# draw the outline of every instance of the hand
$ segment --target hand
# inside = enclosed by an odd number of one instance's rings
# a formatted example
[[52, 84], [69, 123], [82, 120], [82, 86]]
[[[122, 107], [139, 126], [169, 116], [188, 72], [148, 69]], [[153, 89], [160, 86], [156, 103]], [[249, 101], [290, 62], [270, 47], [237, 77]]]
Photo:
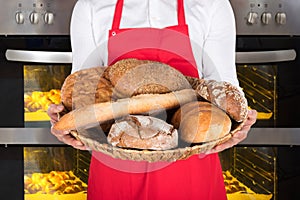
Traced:
[[76, 140], [68, 131], [61, 131], [54, 129], [53, 125], [58, 121], [58, 113], [64, 110], [64, 106], [62, 105], [51, 104], [48, 109], [47, 114], [49, 115], [51, 124], [52, 124], [51, 129], [51, 133], [58, 138], [58, 140], [74, 147], [75, 148], [82, 150], [87, 150], [86, 146], [80, 141]]
[[257, 115], [257, 111], [255, 110], [249, 110], [248, 114], [247, 119], [244, 124], [242, 128], [234, 134], [233, 135], [229, 140], [222, 144], [218, 145], [212, 149], [207, 151], [205, 154], [217, 153], [229, 148], [230, 148], [237, 144], [246, 138], [249, 131], [251, 127], [256, 121]]

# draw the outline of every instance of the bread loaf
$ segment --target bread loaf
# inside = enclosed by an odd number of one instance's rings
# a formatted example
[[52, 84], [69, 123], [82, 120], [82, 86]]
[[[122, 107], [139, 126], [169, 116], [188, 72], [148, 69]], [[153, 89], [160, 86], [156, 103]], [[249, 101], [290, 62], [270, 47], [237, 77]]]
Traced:
[[220, 82], [213, 80], [203, 80], [202, 83], [197, 86], [196, 90], [199, 95], [206, 100], [217, 106], [219, 108], [223, 110], [233, 119], [237, 122], [241, 122], [245, 120], [247, 116], [248, 112], [248, 107], [247, 100], [244, 95], [242, 91], [237, 87], [227, 82]]
[[149, 116], [135, 115], [136, 116], [130, 115], [118, 120], [113, 124], [111, 128], [107, 138], [108, 142], [114, 146], [126, 148], [144, 149], [155, 150], [165, 150], [169, 149], [176, 148], [178, 144], [178, 135], [177, 130], [173, 128], [173, 126], [169, 124], [164, 121], [154, 117]]
[[114, 95], [118, 98], [126, 98], [137, 95], [142, 94], [161, 94], [179, 90], [183, 89], [187, 89], [191, 88], [190, 84], [182, 73], [168, 65], [158, 62], [144, 60], [130, 59], [125, 59], [127, 60], [122, 60], [114, 64], [115, 65], [108, 66], [104, 73], [106, 78], [111, 82], [114, 88]]
[[176, 111], [171, 121], [175, 128], [179, 129], [180, 138], [184, 141], [188, 143], [200, 143], [212, 141], [221, 138], [230, 132], [231, 128], [231, 121], [228, 115], [224, 111], [220, 109], [208, 102], [199, 101], [195, 101], [186, 104]]
[[177, 70], [165, 64], [147, 60], [129, 59], [125, 59], [119, 61], [112, 65], [105, 67], [97, 67], [81, 70], [69, 75], [65, 80], [61, 90], [61, 101], [68, 111], [92, 104], [111, 101], [117, 99], [126, 98], [142, 94], [160, 94], [183, 89], [190, 89], [191, 86], [188, 80]]
[[110, 82], [103, 77], [105, 67], [96, 67], [93, 68], [81, 70], [69, 75], [65, 80], [62, 86], [61, 91], [61, 99], [62, 103], [68, 111], [92, 104], [97, 103], [111, 101], [113, 88]]

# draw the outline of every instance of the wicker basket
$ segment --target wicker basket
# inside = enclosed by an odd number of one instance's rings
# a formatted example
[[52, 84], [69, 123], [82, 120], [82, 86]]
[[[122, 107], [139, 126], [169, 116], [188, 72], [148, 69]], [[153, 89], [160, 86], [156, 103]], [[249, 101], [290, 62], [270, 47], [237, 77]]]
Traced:
[[101, 152], [114, 158], [123, 159], [123, 160], [146, 161], [150, 162], [165, 161], [172, 162], [178, 160], [183, 160], [188, 158], [193, 155], [203, 153], [224, 142], [231, 138], [234, 134], [236, 132], [242, 128], [243, 123], [233, 124], [232, 131], [223, 137], [218, 139], [197, 145], [175, 148], [177, 149], [163, 150], [147, 150], [129, 149], [117, 147], [111, 145], [107, 143], [105, 139], [99, 134], [97, 138], [97, 133], [87, 134], [89, 132], [84, 130], [85, 134], [81, 134], [75, 130], [70, 133], [79, 140], [83, 142], [89, 149], [96, 151]]

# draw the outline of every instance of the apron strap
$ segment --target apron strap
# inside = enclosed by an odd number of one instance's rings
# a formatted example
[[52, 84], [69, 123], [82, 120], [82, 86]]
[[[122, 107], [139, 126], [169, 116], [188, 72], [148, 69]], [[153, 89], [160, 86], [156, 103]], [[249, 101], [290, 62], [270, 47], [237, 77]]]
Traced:
[[119, 29], [120, 25], [121, 18], [122, 16], [122, 12], [123, 8], [124, 0], [118, 0], [115, 7], [114, 17], [113, 19], [112, 30]]
[[[120, 23], [122, 16], [122, 12], [123, 8], [124, 0], [118, 0], [115, 7], [115, 11], [113, 20], [112, 29], [119, 29], [120, 25]], [[177, 3], [177, 9], [178, 25], [186, 25], [185, 19], [184, 4], [183, 0], [178, 0]]]
[[177, 1], [178, 13], [177, 11], [178, 19], [178, 25], [186, 25], [185, 16], [184, 8], [184, 4], [183, 0], [179, 0]]

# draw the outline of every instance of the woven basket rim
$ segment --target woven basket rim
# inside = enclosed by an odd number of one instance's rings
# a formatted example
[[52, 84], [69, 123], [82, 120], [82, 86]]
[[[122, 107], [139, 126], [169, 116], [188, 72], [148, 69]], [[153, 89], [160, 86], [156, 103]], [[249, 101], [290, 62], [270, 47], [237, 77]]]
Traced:
[[102, 143], [98, 141], [88, 138], [75, 132], [72, 133], [75, 137], [81, 141], [90, 149], [96, 151], [101, 152], [112, 157], [124, 160], [145, 161], [152, 162], [165, 161], [172, 162], [178, 160], [183, 160], [188, 158], [193, 155], [204, 153], [211, 149], [217, 145], [222, 143], [230, 139], [237, 131], [241, 129], [243, 122], [238, 124], [236, 128], [224, 136], [215, 140], [191, 146], [183, 147], [179, 147], [174, 149], [164, 150], [144, 150], [124, 148], [113, 146], [108, 143]]

